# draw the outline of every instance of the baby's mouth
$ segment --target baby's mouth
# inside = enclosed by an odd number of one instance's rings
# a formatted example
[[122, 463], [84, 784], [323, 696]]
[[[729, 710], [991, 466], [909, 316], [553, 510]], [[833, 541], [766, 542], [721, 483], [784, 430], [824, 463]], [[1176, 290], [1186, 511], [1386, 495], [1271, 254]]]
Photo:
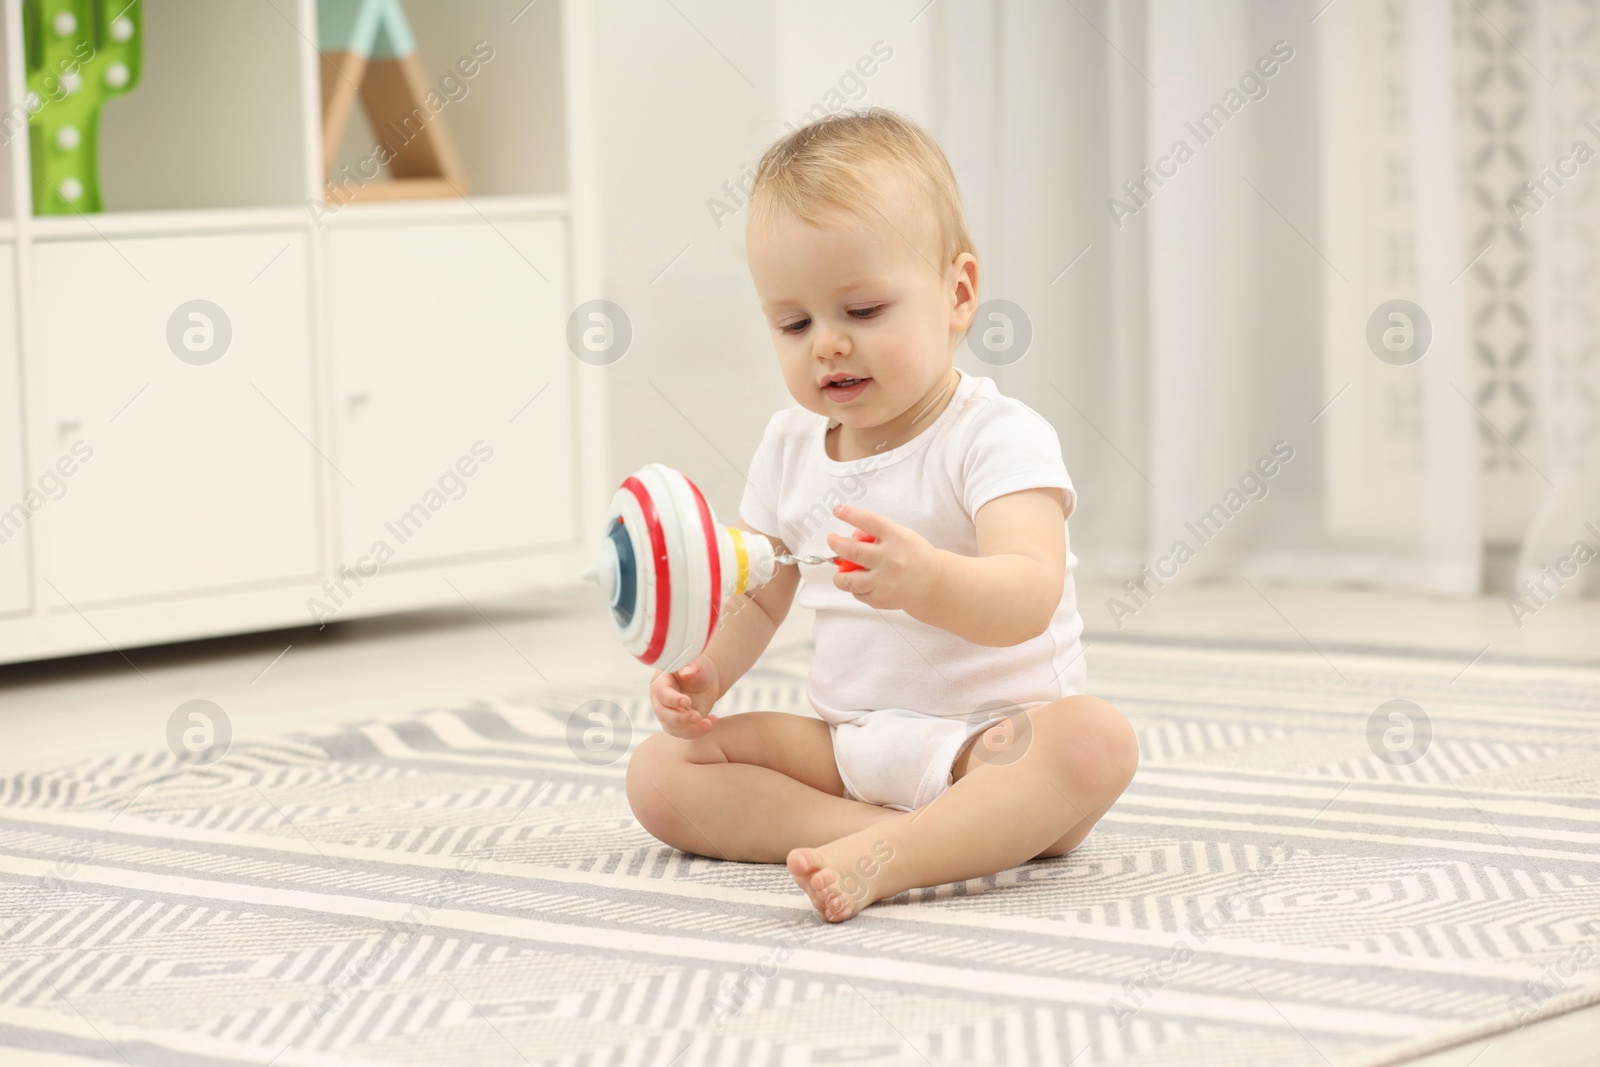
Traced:
[[855, 392], [861, 386], [873, 380], [869, 377], [844, 379], [824, 386], [824, 392], [835, 393]]

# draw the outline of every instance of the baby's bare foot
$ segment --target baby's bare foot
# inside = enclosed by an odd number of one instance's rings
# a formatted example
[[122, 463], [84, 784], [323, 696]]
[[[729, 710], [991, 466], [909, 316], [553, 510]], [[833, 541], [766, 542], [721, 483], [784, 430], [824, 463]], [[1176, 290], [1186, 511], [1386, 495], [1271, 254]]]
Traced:
[[807, 895], [820, 916], [831, 922], [842, 921], [852, 916], [858, 908], [852, 908], [840, 887], [840, 879], [837, 871], [819, 849], [795, 848], [788, 854], [787, 865], [796, 883]]
[[883, 868], [895, 855], [895, 849], [882, 839], [870, 843], [858, 840], [861, 835], [853, 835], [817, 849], [796, 847], [787, 855], [787, 865], [798, 886], [805, 892], [820, 916], [829, 922], [842, 922], [852, 917], [868, 905], [888, 894], [883, 891]]

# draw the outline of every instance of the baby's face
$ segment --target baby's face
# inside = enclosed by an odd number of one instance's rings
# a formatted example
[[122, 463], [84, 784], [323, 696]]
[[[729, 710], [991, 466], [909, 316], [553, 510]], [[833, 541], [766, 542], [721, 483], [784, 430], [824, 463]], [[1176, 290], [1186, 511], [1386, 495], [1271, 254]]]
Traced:
[[[937, 264], [936, 225], [905, 198], [885, 200], [863, 211], [863, 218], [843, 217], [820, 229], [784, 213], [769, 226], [748, 226], [747, 253], [753, 280], [772, 334], [786, 386], [801, 406], [856, 429], [882, 426], [919, 402], [950, 370], [955, 340], [973, 317], [974, 304], [958, 267], [972, 256], [964, 252], [954, 264]], [[846, 389], [823, 384], [839, 374], [866, 379], [865, 386]]]

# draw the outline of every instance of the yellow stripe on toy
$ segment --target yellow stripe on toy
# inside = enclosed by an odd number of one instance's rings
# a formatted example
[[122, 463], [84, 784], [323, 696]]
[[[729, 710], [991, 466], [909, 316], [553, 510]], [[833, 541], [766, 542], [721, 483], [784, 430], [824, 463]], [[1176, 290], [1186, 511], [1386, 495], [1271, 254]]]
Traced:
[[729, 527], [728, 530], [732, 538], [736, 554], [737, 566], [737, 581], [735, 591], [735, 596], [744, 593], [748, 572], [748, 559], [741, 529]]

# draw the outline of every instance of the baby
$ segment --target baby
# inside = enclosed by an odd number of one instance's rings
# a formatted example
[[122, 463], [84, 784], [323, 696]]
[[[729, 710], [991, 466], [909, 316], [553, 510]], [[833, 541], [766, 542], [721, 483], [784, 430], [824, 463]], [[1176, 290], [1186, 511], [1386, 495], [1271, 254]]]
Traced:
[[[688, 853], [749, 862], [784, 862], [823, 919], [839, 921], [904, 890], [988, 875], [1035, 858], [1062, 856], [1077, 846], [1130, 782], [1139, 756], [1132, 730], [1114, 706], [1084, 693], [1086, 680], [1066, 523], [1076, 501], [1053, 427], [1024, 403], [1000, 394], [991, 378], [962, 373], [952, 362], [978, 307], [978, 269], [953, 172], [937, 142], [920, 126], [888, 110], [825, 117], [786, 136], [765, 152], [750, 194], [747, 258], [787, 388], [799, 405], [773, 415], [755, 454], [740, 508], [741, 528], [768, 536], [781, 552], [839, 556], [860, 569], [828, 563], [785, 568], [718, 628], [704, 653], [675, 672], [655, 672], [649, 690], [663, 732], [642, 742], [627, 768], [627, 794], [635, 816], [654, 837]], [[716, 717], [712, 707], [764, 651], [798, 592], [800, 604], [814, 610], [815, 654], [807, 695], [819, 718], [768, 711]]]

